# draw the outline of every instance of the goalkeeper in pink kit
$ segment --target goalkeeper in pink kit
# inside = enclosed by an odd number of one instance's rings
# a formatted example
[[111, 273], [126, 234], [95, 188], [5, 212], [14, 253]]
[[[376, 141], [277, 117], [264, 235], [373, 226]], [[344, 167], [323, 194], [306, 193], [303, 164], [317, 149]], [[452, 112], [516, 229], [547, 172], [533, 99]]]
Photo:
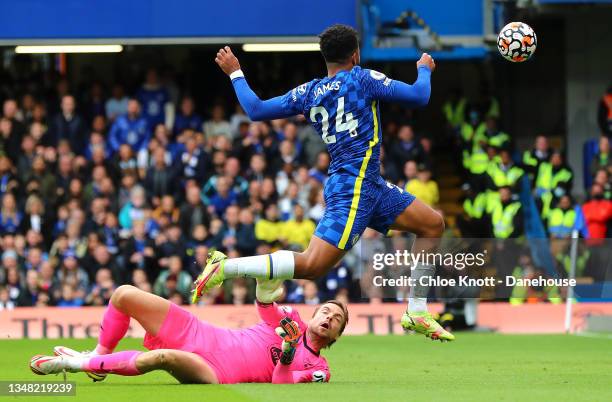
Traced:
[[[55, 347], [53, 356], [35, 355], [30, 361], [30, 368], [36, 374], [44, 375], [65, 372], [85, 372], [96, 381], [101, 381], [109, 374], [134, 376], [157, 370], [165, 370], [182, 383], [223, 384], [251, 382], [276, 383], [327, 382], [330, 378], [329, 367], [324, 357], [320, 356], [320, 350], [333, 344], [341, 335], [348, 321], [348, 312], [344, 304], [333, 300], [320, 305], [308, 323], [302, 321], [297, 312], [288, 307], [282, 307], [271, 301], [277, 298], [277, 287], [272, 286], [268, 294], [261, 282], [258, 286], [258, 300], [256, 307], [263, 322], [246, 329], [230, 329], [220, 328], [199, 320], [189, 312], [163, 298], [127, 285], [119, 287], [113, 295], [101, 323], [98, 344], [93, 352], [81, 353], [62, 346]], [[149, 351], [113, 351], [127, 331], [132, 317], [146, 330], [144, 345]]]

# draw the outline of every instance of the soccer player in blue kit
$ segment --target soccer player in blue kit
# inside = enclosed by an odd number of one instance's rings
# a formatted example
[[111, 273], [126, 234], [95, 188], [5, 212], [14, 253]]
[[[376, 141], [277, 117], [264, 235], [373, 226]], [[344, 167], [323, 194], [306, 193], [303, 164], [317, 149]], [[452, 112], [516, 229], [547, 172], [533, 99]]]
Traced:
[[[380, 72], [359, 68], [360, 55], [357, 31], [347, 25], [333, 25], [320, 34], [320, 48], [327, 66], [327, 77], [313, 80], [301, 85], [281, 96], [263, 101], [250, 89], [236, 57], [227, 46], [218, 51], [215, 61], [230, 78], [240, 104], [252, 120], [271, 120], [303, 114], [321, 136], [332, 158], [324, 191], [326, 207], [324, 216], [319, 223], [307, 249], [301, 253], [282, 250], [270, 254], [229, 259], [219, 251], [212, 252], [203, 271], [196, 281], [192, 299], [194, 303], [207, 291], [223, 282], [225, 278], [252, 277], [258, 279], [258, 291], [276, 293], [280, 295], [282, 280], [295, 278], [314, 279], [322, 276], [337, 263], [358, 240], [367, 226], [385, 234], [391, 229], [412, 232], [417, 236], [414, 247], [419, 251], [433, 252], [437, 247], [444, 228], [443, 218], [437, 212], [402, 189], [385, 181], [380, 175], [380, 155], [381, 131], [379, 101], [397, 102], [407, 107], [422, 107], [428, 103], [431, 89], [430, 76], [435, 67], [432, 57], [424, 52], [417, 64], [418, 78], [412, 85], [388, 78]], [[412, 270], [411, 276], [417, 283], [410, 290], [408, 308], [400, 321], [403, 327], [423, 334], [432, 339], [444, 341], [454, 340], [454, 336], [439, 325], [427, 310], [428, 278], [435, 274], [435, 266], [418, 263]]]

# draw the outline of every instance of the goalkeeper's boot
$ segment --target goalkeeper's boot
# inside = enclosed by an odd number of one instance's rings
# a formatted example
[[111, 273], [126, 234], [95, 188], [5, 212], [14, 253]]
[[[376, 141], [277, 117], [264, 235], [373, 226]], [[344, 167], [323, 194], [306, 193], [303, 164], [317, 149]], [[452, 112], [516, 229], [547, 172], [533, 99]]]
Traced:
[[51, 356], [37, 355], [32, 357], [29, 363], [29, 367], [34, 374], [40, 375], [44, 375], [64, 373], [67, 371], [71, 371], [68, 366], [66, 359], [62, 356]]
[[448, 341], [452, 341], [455, 339], [454, 335], [447, 331], [432, 317], [430, 313], [425, 311], [426, 312], [412, 312], [414, 313], [405, 312], [401, 319], [401, 326], [406, 330], [411, 330], [420, 333], [433, 340], [439, 340], [443, 342]]
[[202, 295], [208, 292], [213, 288], [221, 285], [225, 279], [224, 274], [224, 266], [227, 256], [223, 253], [219, 251], [213, 251], [209, 252], [205, 267], [194, 283], [195, 287], [192, 292], [191, 304], [194, 304], [198, 302]]
[[[70, 348], [62, 346], [55, 346], [53, 350], [54, 351], [54, 355], [59, 356], [75, 357], [79, 358], [84, 359], [92, 357], [96, 355], [94, 352], [79, 352]], [[91, 378], [94, 382], [98, 382], [102, 381], [106, 378], [107, 374], [105, 373], [98, 373], [86, 371], [86, 375]]]

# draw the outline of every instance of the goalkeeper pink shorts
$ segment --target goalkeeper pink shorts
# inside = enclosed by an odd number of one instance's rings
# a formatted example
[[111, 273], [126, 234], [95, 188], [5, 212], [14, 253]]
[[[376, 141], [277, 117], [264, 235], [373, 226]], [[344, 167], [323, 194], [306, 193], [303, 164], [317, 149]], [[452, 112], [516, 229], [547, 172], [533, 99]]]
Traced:
[[191, 313], [172, 303], [167, 315], [157, 335], [146, 333], [143, 344], [148, 350], [165, 349], [172, 349], [195, 353], [204, 359], [216, 373], [218, 381], [222, 384], [234, 382], [231, 373], [227, 373], [228, 363], [228, 356], [227, 347], [232, 346], [234, 337], [231, 330], [219, 328], [199, 320]]

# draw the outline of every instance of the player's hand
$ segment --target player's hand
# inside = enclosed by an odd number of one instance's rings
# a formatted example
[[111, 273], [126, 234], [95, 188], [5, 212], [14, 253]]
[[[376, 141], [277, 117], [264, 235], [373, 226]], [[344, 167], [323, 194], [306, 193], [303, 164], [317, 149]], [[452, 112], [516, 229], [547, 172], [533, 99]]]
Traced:
[[295, 353], [295, 349], [302, 334], [297, 323], [286, 316], [280, 322], [280, 327], [276, 327], [276, 333], [282, 338], [282, 354], [280, 360], [281, 363], [288, 366], [293, 360]]
[[423, 53], [420, 59], [416, 62], [417, 68], [421, 66], [425, 66], [427, 67], [433, 72], [435, 68], [435, 63], [432, 57], [427, 53]]
[[228, 75], [238, 70], [241, 68], [237, 58], [235, 56], [228, 45], [223, 48], [219, 49], [219, 50], [216, 56], [215, 61], [223, 71], [225, 73]]

